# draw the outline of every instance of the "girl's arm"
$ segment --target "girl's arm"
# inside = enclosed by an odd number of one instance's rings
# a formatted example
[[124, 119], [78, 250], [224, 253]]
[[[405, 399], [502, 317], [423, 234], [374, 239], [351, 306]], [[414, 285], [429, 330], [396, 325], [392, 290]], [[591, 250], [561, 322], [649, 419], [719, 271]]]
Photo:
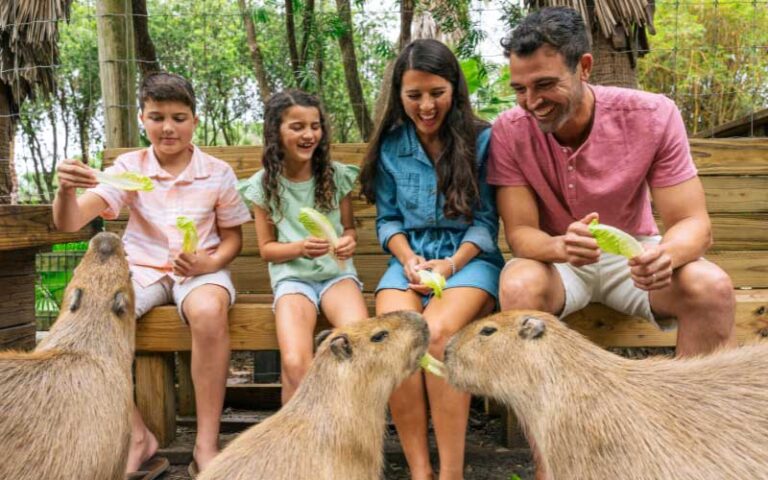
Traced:
[[283, 263], [303, 256], [313, 258], [327, 254], [330, 250], [330, 246], [328, 241], [313, 237], [309, 237], [303, 240], [299, 241], [283, 243], [277, 241], [276, 230], [269, 217], [268, 213], [261, 207], [254, 205], [253, 209], [255, 221], [255, 226], [260, 255], [265, 261], [276, 263]]
[[354, 216], [350, 194], [348, 194], [341, 200], [340, 204], [341, 222], [343, 227], [343, 231], [338, 244], [335, 250], [335, 254], [339, 260], [345, 260], [353, 256], [356, 248], [357, 234], [356, 232]]

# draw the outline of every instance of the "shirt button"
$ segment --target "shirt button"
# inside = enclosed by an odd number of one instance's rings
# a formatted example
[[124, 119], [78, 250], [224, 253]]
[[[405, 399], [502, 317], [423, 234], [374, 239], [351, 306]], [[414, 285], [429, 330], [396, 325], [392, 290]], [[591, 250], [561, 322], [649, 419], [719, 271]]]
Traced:
[[568, 184], [568, 188], [572, 189], [574, 188], [574, 184]]
[[575, 168], [571, 165], [568, 166], [568, 171], [573, 171], [574, 169]]
[[563, 147], [561, 148], [562, 152], [567, 153], [568, 151], [569, 150], [565, 147]]

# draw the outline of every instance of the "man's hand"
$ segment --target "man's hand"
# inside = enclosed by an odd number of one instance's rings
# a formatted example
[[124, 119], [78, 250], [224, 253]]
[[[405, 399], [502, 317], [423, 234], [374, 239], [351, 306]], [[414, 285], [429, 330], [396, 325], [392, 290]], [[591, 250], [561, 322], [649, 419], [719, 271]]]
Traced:
[[665, 252], [661, 245], [646, 245], [643, 253], [629, 260], [629, 264], [632, 278], [635, 286], [645, 291], [658, 290], [664, 288], [671, 284], [673, 271], [672, 266], [672, 260], [669, 254]]
[[591, 221], [598, 218], [598, 213], [592, 212], [583, 218], [570, 224], [563, 238], [565, 246], [566, 261], [571, 264], [578, 267], [595, 263], [599, 260], [601, 252], [593, 235], [589, 232], [588, 225]]
[[214, 272], [219, 270], [219, 266], [215, 260], [206, 252], [201, 250], [194, 253], [181, 253], [174, 258], [173, 265], [173, 270], [174, 274], [185, 277], [191, 277]]
[[72, 190], [78, 188], [92, 188], [98, 185], [98, 183], [92, 169], [80, 161], [73, 159], [67, 159], [58, 164], [57, 171], [58, 181], [61, 189], [68, 190]]
[[338, 259], [343, 261], [351, 258], [354, 254], [356, 247], [356, 240], [351, 236], [347, 235], [341, 237], [334, 251], [335, 254]]
[[301, 252], [302, 256], [310, 258], [317, 258], [330, 252], [330, 243], [326, 240], [310, 236], [305, 239], [302, 244], [302, 250]]

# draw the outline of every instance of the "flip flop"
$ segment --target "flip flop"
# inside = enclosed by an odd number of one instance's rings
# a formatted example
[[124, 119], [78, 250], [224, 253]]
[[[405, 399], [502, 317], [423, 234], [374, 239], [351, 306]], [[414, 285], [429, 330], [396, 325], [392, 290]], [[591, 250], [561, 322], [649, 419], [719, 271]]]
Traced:
[[153, 456], [141, 465], [137, 471], [128, 473], [124, 476], [125, 480], [156, 480], [166, 472], [170, 468], [170, 463], [167, 458], [159, 456]]
[[188, 466], [188, 473], [191, 479], [196, 479], [199, 474], [200, 473], [197, 465], [195, 460], [192, 460]]

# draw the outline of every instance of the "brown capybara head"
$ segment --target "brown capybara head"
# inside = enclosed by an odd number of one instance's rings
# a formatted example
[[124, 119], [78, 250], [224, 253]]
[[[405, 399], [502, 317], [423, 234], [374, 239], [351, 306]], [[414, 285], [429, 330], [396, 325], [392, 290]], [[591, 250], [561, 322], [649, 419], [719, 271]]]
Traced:
[[57, 323], [65, 317], [91, 317], [112, 318], [122, 323], [128, 323], [134, 318], [134, 294], [127, 260], [120, 237], [113, 233], [101, 232], [90, 240], [88, 249], [75, 271], [65, 293], [62, 305], [62, 312]]
[[316, 337], [317, 351], [313, 365], [329, 374], [325, 379], [332, 382], [345, 382], [351, 385], [361, 385], [366, 384], [370, 387], [381, 389], [377, 394], [386, 396], [400, 383], [418, 368], [419, 361], [426, 351], [429, 341], [428, 326], [420, 314], [407, 311], [400, 311], [382, 315], [342, 328], [323, 331]]
[[[559, 364], [569, 356], [569, 352], [585, 346], [589, 342], [548, 313], [518, 310], [503, 312], [469, 324], [452, 337], [446, 349], [445, 360], [449, 382], [458, 388], [473, 393], [498, 398], [507, 391], [534, 388], [541, 384], [557, 378]], [[572, 348], [562, 347], [569, 344]]]

